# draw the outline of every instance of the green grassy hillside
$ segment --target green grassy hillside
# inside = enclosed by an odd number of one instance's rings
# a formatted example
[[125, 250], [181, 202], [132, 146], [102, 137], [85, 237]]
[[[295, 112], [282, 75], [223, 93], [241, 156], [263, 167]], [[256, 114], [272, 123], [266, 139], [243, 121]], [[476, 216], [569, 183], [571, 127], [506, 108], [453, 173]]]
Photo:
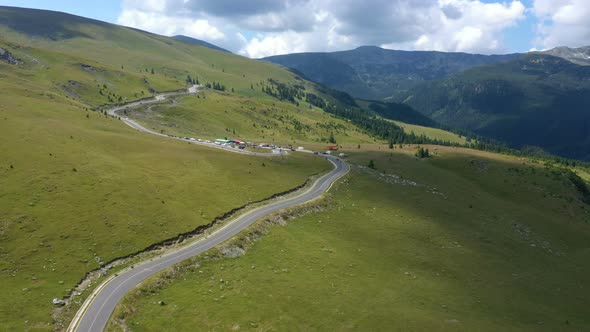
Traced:
[[217, 216], [236, 207], [271, 196], [304, 183], [308, 176], [330, 167], [321, 160], [296, 155], [285, 158], [264, 159], [222, 152], [136, 132], [115, 119], [83, 110], [62, 100], [53, 100], [46, 96], [29, 95], [18, 86], [1, 82], [0, 88], [4, 92], [0, 98], [0, 130], [4, 137], [0, 144], [0, 280], [3, 296], [11, 300], [0, 303], [0, 330], [51, 329], [52, 298], [62, 298], [88, 271], [96, 269], [104, 262], [142, 250], [152, 244], [209, 223]]
[[[43, 87], [47, 92], [66, 97], [92, 109], [151, 96], [152, 92], [182, 89], [186, 87], [188, 78], [204, 86], [222, 85], [225, 92], [212, 94], [217, 105], [208, 100], [183, 102], [179, 109], [164, 116], [174, 122], [181, 119], [187, 133], [202, 132], [202, 128], [208, 128], [204, 134], [211, 137], [226, 136], [226, 128], [237, 129], [245, 137], [262, 140], [271, 135], [278, 144], [282, 139], [284, 144], [302, 141], [322, 142], [333, 132], [345, 142], [358, 141], [363, 142], [373, 141], [365, 134], [357, 133], [356, 127], [330, 115], [306, 101], [306, 95], [311, 94], [335, 105], [341, 103], [313, 84], [280, 67], [170, 38], [105, 23], [53, 12], [0, 7], [0, 46], [21, 59], [22, 63], [3, 74], [12, 80]], [[244, 115], [244, 108], [257, 113], [255, 118], [266, 130], [251, 128], [253, 112]], [[37, 22], [33, 27], [18, 23], [23, 16]], [[202, 110], [193, 114], [194, 119], [187, 118], [182, 111], [187, 109]], [[169, 106], [157, 106], [152, 108], [160, 119], [159, 110], [173, 109]], [[184, 118], [176, 119], [172, 113], [182, 112]], [[287, 96], [279, 94], [284, 86], [288, 91]], [[297, 97], [291, 100], [292, 91], [296, 91]]]
[[[0, 7], [0, 33], [5, 47], [9, 49], [23, 61], [25, 67], [36, 71], [34, 78], [54, 86], [67, 85], [71, 79], [80, 83], [70, 89], [79, 94], [83, 101], [94, 106], [109, 102], [99, 94], [99, 85], [107, 84], [102, 93], [115, 92], [123, 98], [136, 99], [151, 88], [157, 91], [185, 88], [187, 76], [198, 78], [201, 83], [219, 82], [238, 93], [250, 96], [268, 97], [259, 90], [250, 90], [251, 85], [271, 78], [284, 82], [295, 82], [295, 75], [274, 65], [255, 61], [225, 52], [220, 52], [201, 46], [133, 29], [65, 14], [47, 11]], [[46, 70], [47, 74], [39, 75], [40, 70]]]
[[439, 140], [462, 145], [467, 143], [466, 138], [446, 130], [436, 128], [428, 127], [417, 125], [404, 123], [399, 121], [392, 121], [397, 125], [404, 129], [405, 132], [412, 133], [412, 132], [419, 136], [423, 135], [427, 137], [432, 139]]
[[0, 306], [0, 331], [54, 330], [52, 299], [64, 297], [88, 272], [113, 259], [134, 253], [153, 244], [209, 223], [216, 217], [235, 208], [293, 188], [304, 183], [309, 176], [328, 169], [330, 165], [318, 158], [296, 155], [285, 158], [264, 159], [223, 152], [137, 132], [115, 119], [93, 110], [111, 104], [149, 97], [152, 91], [185, 89], [188, 74], [203, 84], [217, 82], [226, 86], [228, 95], [221, 103], [239, 98], [267, 103], [274, 102], [279, 110], [290, 106], [250, 86], [270, 79], [307, 85], [311, 92], [313, 85], [295, 78], [294, 74], [275, 66], [135, 30], [59, 13], [0, 7], [0, 46], [4, 54], [0, 59], [0, 132], [4, 133], [0, 146], [0, 280], [4, 300]]
[[[420, 161], [410, 156], [414, 151], [389, 152], [385, 145], [359, 154], [357, 146], [369, 147], [376, 140], [368, 132], [385, 139], [400, 133], [394, 125], [359, 108], [352, 99], [304, 80], [280, 67], [141, 31], [54, 12], [0, 7], [0, 133], [0, 281], [3, 298], [0, 308], [0, 331], [57, 330], [51, 299], [65, 297], [82, 277], [102, 264], [211, 222], [215, 217], [240, 206], [298, 186], [311, 175], [328, 169], [326, 161], [310, 156], [264, 159], [222, 152], [141, 133], [100, 112], [110, 104], [150, 97], [153, 92], [183, 89], [192, 81], [226, 90], [208, 89], [198, 96], [185, 97], [128, 113], [149, 127], [172, 134], [209, 138], [228, 136], [257, 141], [325, 147], [326, 137], [333, 134], [337, 142], [352, 147], [352, 159], [363, 165], [373, 158], [378, 168], [423, 183], [430, 187], [399, 186], [361, 168], [335, 193], [331, 208], [324, 214], [311, 215], [284, 228], [276, 227], [244, 257], [233, 260], [232, 277], [246, 284], [232, 303], [259, 303], [259, 309], [240, 314], [221, 297], [196, 297], [181, 283], [170, 289], [170, 297], [188, 304], [166, 306], [175, 322], [147, 315], [150, 303], [140, 303], [137, 316], [129, 318], [129, 326], [169, 330], [170, 325], [193, 330], [198, 322], [213, 330], [240, 325], [289, 327], [309, 316], [304, 329], [356, 326], [376, 329], [396, 318], [406, 319], [408, 327], [434, 327], [430, 319], [419, 321], [413, 318], [432, 316], [433, 323], [443, 317], [442, 308], [458, 308], [448, 324], [490, 322], [490, 327], [503, 328], [493, 317], [510, 317], [505, 321], [528, 325], [537, 316], [525, 310], [520, 318], [510, 314], [514, 308], [500, 308], [498, 297], [518, 291], [511, 276], [527, 285], [513, 306], [535, 304], [543, 316], [553, 312], [555, 319], [542, 319], [548, 327], [559, 329], [559, 322], [586, 323], [581, 312], [588, 297], [578, 285], [587, 283], [587, 224], [587, 209], [563, 174], [488, 155], [456, 155]], [[203, 262], [207, 278], [225, 278], [226, 261]], [[474, 294], [486, 304], [485, 308], [458, 305]], [[219, 289], [188, 275], [198, 287], [198, 294]], [[542, 265], [556, 267], [549, 276], [534, 278]], [[418, 297], [402, 283], [416, 274], [419, 284], [411, 285]], [[465, 248], [456, 256], [445, 247], [456, 242]], [[476, 275], [459, 273], [475, 266], [483, 272]], [[381, 311], [360, 313], [356, 309], [378, 307]], [[479, 316], [463, 318], [473, 307]], [[447, 198], [425, 189], [437, 187]], [[361, 317], [359, 322], [349, 322], [341, 317]], [[540, 289], [550, 290], [549, 295], [534, 295]], [[450, 150], [430, 148], [436, 155]], [[433, 302], [425, 308], [419, 306], [428, 298]], [[501, 290], [479, 287], [496, 284]], [[461, 294], [459, 285], [471, 285]], [[549, 302], [560, 304], [550, 311]], [[342, 255], [332, 261], [335, 252]]]
[[206, 91], [196, 96], [184, 97], [174, 101], [148, 108], [142, 108], [126, 112], [129, 116], [142, 122], [149, 128], [184, 137], [188, 136], [206, 139], [214, 139], [220, 137], [231, 137], [254, 142], [299, 145], [312, 142], [316, 143], [323, 142], [328, 143], [331, 133], [338, 144], [353, 143], [371, 143], [375, 140], [348, 122], [334, 117], [317, 108], [302, 104], [298, 106], [291, 104], [277, 105], [276, 101], [261, 99], [252, 99], [230, 94], [213, 91]]
[[508, 157], [462, 149], [431, 147], [438, 156], [425, 160], [415, 159], [413, 147], [386, 153], [378, 151], [349, 151], [352, 161], [363, 166], [373, 159], [377, 170], [356, 166], [351, 175], [332, 192], [327, 210], [289, 221], [286, 226], [270, 226], [268, 234], [253, 244], [243, 256], [219, 258], [220, 252], [232, 253], [231, 246], [212, 251], [151, 281], [129, 296], [118, 310], [110, 330], [119, 331], [121, 322], [135, 331], [252, 329], [258, 330], [463, 331], [582, 331], [590, 328], [588, 317], [590, 261], [590, 207], [562, 171]]

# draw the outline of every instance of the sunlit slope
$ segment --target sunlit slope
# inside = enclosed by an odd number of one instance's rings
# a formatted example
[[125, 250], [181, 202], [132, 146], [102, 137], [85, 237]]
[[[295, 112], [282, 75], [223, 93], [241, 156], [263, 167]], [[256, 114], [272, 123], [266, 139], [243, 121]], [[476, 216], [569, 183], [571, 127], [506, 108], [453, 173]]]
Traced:
[[245, 59], [134, 30], [63, 14], [1, 7], [0, 12], [0, 47], [19, 61], [16, 65], [0, 61], [0, 239], [0, 281], [3, 297], [11, 300], [0, 303], [0, 330], [54, 330], [51, 299], [64, 297], [88, 272], [96, 269], [104, 262], [139, 251], [153, 244], [209, 223], [216, 217], [235, 208], [302, 185], [309, 176], [327, 169], [329, 165], [319, 158], [293, 155], [288, 158], [263, 159], [204, 148], [135, 131], [116, 119], [92, 110], [110, 104], [151, 97], [152, 92], [186, 88], [188, 74], [204, 83], [216, 81], [245, 98], [272, 100], [259, 89], [250, 89], [255, 80], [266, 81], [269, 75], [287, 81], [295, 77], [287, 71]]
[[70, 100], [50, 94], [38, 93], [15, 84], [2, 82], [0, 100], [0, 132], [4, 133], [0, 145], [0, 279], [3, 295], [11, 300], [0, 304], [0, 330], [22, 330], [51, 322], [52, 298], [61, 297], [89, 271], [96, 269], [104, 262], [136, 252], [152, 244], [209, 223], [216, 217], [232, 209], [292, 188], [304, 183], [307, 177], [329, 167], [324, 161], [304, 156], [292, 156], [285, 158], [263, 159], [218, 151], [136, 132], [115, 119], [96, 112], [87, 111]]
[[272, 143], [286, 145], [304, 145], [308, 143], [319, 143], [330, 144], [330, 134], [337, 144], [372, 143], [374, 139], [350, 123], [326, 113], [315, 107], [308, 107], [302, 100], [300, 106], [284, 103], [280, 106], [275, 100], [257, 99], [212, 91], [207, 91], [195, 96], [189, 96], [177, 99], [173, 102], [165, 103], [151, 107], [127, 111], [126, 114], [156, 131], [183, 137], [187, 136], [205, 139], [214, 139], [219, 137], [238, 138], [243, 140], [261, 143]]
[[[56, 66], [55, 71], [62, 74], [55, 77], [49, 76], [55, 84], [68, 82], [71, 69], [77, 73], [81, 64], [87, 64], [97, 68], [86, 70], [87, 74], [96, 78], [98, 84], [105, 83], [124, 98], [134, 99], [135, 93], [146, 92], [150, 87], [158, 91], [162, 90], [184, 88], [188, 74], [202, 83], [211, 82], [219, 82], [239, 94], [264, 96], [260, 90], [252, 91], [251, 85], [272, 78], [285, 82], [293, 82], [295, 75], [286, 70], [274, 65], [215, 50], [138, 30], [56, 12], [6, 7], [0, 7], [0, 32], [4, 41], [8, 41], [25, 64], [37, 64], [38, 69], [50, 67]], [[118, 77], [128, 76], [129, 81], [113, 82], [102, 75], [112, 75]], [[80, 90], [90, 90], [97, 94], [96, 84], [84, 83]], [[124, 91], [130, 82], [137, 87], [130, 91]], [[42, 55], [39, 50], [46, 51]], [[101, 104], [99, 100], [93, 104]]]
[[[333, 189], [327, 209], [292, 220], [280, 220], [268, 229], [263, 238], [253, 243], [242, 257], [236, 247], [242, 248], [246, 240], [211, 251], [146, 283], [136, 292], [131, 293], [115, 313], [110, 330], [121, 331], [121, 324], [137, 331], [246, 329], [281, 330], [438, 331], [584, 331], [590, 327], [587, 311], [590, 295], [586, 286], [589, 282], [590, 207], [564, 170], [510, 157], [464, 149], [438, 148], [435, 158], [423, 160], [414, 157], [415, 146], [384, 152], [375, 147], [374, 151], [349, 151], [351, 161], [357, 165], [347, 179]], [[375, 171], [366, 167], [370, 160], [374, 161]]]
[[404, 123], [399, 121], [393, 121], [394, 123], [403, 128], [405, 132], [412, 133], [412, 132], [419, 136], [423, 135], [429, 138], [459, 144], [464, 144], [467, 142], [466, 138], [452, 132], [437, 128], [434, 128], [411, 124]]

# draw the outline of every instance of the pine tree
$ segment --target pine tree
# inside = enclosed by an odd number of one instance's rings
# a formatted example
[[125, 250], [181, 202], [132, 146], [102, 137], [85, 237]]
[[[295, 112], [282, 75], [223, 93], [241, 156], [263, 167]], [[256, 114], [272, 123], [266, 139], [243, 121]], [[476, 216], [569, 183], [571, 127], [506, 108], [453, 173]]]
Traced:
[[375, 165], [374, 160], [370, 160], [368, 164], [368, 167], [372, 169], [375, 169]]
[[424, 158], [428, 158], [430, 157], [429, 150], [424, 148], [420, 147], [416, 153], [415, 156], [422, 159]]
[[329, 139], [329, 143], [333, 144], [337, 143], [336, 142], [333, 132], [331, 132], [330, 135]]

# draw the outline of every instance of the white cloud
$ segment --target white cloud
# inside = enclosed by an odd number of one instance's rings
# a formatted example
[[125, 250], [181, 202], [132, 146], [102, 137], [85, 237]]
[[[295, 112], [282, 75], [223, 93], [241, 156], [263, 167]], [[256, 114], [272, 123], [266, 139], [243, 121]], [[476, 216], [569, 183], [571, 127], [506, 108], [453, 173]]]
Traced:
[[587, 0], [534, 0], [532, 12], [535, 14], [539, 21], [537, 28], [537, 37], [535, 41], [536, 47], [545, 48], [552, 48], [558, 46], [569, 46], [574, 47], [590, 45], [590, 25], [589, 21], [590, 13], [590, 2]]
[[378, 45], [389, 48], [420, 50], [460, 51], [490, 53], [503, 51], [502, 36], [504, 29], [517, 24], [525, 15], [525, 6], [518, 0], [489, 3], [482, 0], [282, 0], [250, 0], [247, 6], [233, 5], [233, 0], [167, 0], [155, 1], [124, 0], [119, 23], [167, 35], [182, 34], [209, 41], [249, 57], [259, 57], [277, 54], [308, 51], [330, 51], [348, 49], [363, 45]]
[[284, 32], [286, 33], [277, 34], [264, 37], [262, 36], [255, 37], [247, 43], [247, 44], [244, 48], [240, 50], [240, 53], [253, 58], [259, 58], [271, 55], [297, 52], [301, 52], [305, 51], [305, 42], [300, 34], [292, 32]]
[[510, 3], [484, 3], [479, 1], [463, 0], [440, 0], [437, 7], [430, 7], [427, 19], [429, 24], [421, 22], [414, 28], [421, 33], [415, 38], [401, 43], [397, 42], [381, 45], [388, 48], [397, 48], [419, 50], [457, 51], [464, 52], [495, 53], [505, 51], [502, 44], [503, 30], [515, 25], [525, 17], [526, 7], [519, 1], [514, 1]]
[[135, 10], [124, 10], [118, 19], [118, 23], [124, 25], [143, 29], [152, 32], [165, 35], [174, 35], [181, 34], [191, 36], [197, 38], [206, 38], [212, 40], [219, 40], [224, 38], [225, 34], [215, 27], [210, 24], [208, 20], [204, 19], [195, 19], [184, 17], [173, 17], [154, 12], [146, 12]]

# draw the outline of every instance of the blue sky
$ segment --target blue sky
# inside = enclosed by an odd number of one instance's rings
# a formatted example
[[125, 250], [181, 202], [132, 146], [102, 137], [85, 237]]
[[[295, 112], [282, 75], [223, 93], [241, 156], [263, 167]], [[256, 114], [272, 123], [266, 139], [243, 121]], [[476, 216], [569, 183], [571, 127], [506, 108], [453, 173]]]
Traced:
[[495, 53], [525, 52], [534, 49], [543, 49], [563, 45], [576, 47], [590, 44], [590, 25], [586, 22], [590, 14], [590, 0], [333, 0], [250, 0], [242, 2], [238, 0], [103, 0], [98, 2], [67, 0], [0, 0], [1, 5], [57, 10], [109, 22], [130, 26], [165, 35], [183, 34], [205, 40], [246, 56], [257, 57], [285, 53], [309, 51], [332, 51], [349, 49], [364, 45], [375, 45], [391, 49], [457, 51], [488, 54]]
[[0, 4], [10, 6], [43, 9], [61, 11], [77, 15], [96, 19], [113, 23], [116, 23], [118, 17], [121, 12], [122, 8], [120, 0], [83, 1], [71, 0], [16, 0], [12, 1], [0, 1]]

